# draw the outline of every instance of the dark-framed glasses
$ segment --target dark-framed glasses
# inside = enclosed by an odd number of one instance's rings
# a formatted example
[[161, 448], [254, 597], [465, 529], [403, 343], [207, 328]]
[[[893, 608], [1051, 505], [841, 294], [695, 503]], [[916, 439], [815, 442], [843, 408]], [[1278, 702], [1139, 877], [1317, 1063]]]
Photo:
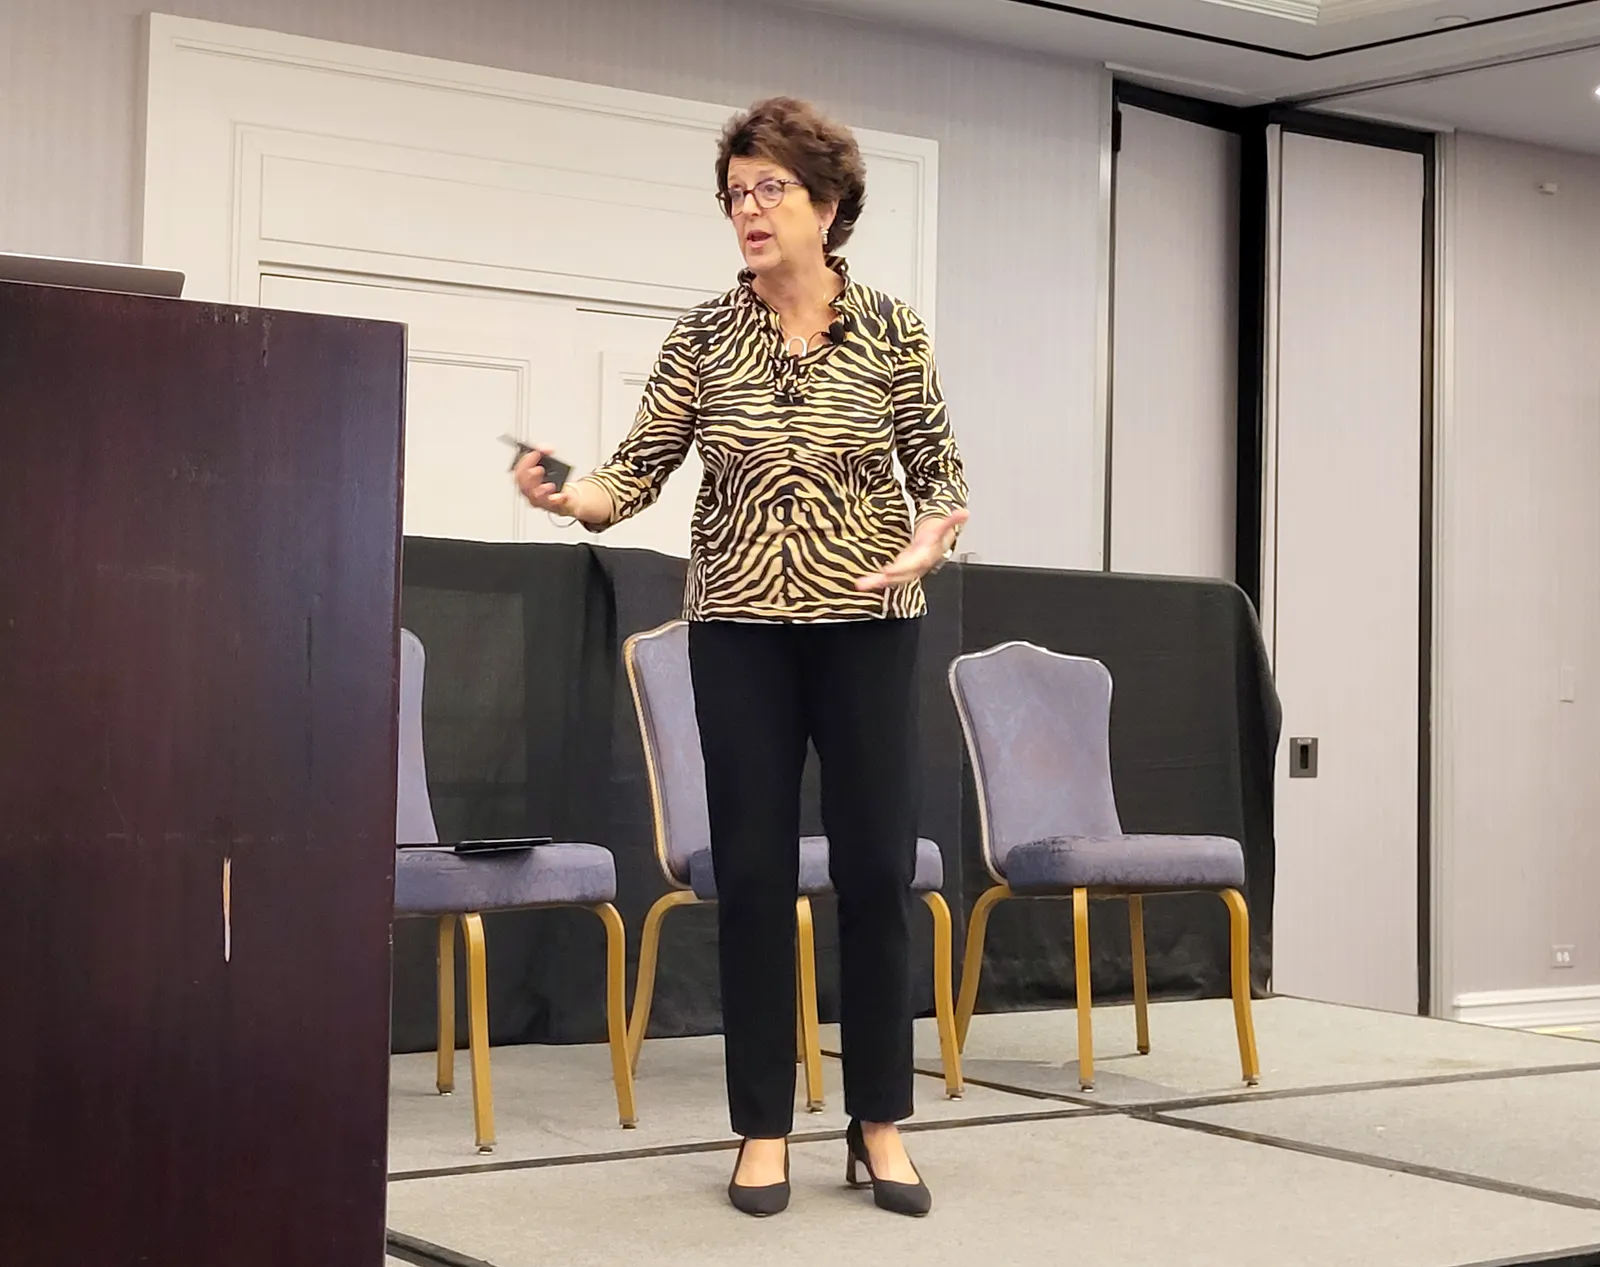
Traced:
[[746, 199], [753, 195], [758, 206], [766, 211], [775, 208], [783, 201], [789, 187], [804, 187], [803, 182], [787, 179], [769, 178], [758, 182], [751, 189], [746, 190], [736, 185], [718, 193], [716, 197], [726, 216], [730, 217], [744, 207]]

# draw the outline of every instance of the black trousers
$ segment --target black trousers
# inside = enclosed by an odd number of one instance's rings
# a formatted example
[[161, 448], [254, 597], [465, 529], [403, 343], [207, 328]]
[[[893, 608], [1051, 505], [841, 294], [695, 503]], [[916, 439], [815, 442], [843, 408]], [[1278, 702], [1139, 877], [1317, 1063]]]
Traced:
[[830, 624], [691, 623], [689, 652], [706, 776], [711, 843], [718, 889], [720, 970], [730, 1117], [735, 1134], [775, 1139], [791, 1132], [795, 1091], [795, 971], [800, 787], [809, 739], [820, 757], [823, 828], [829, 837], [831, 878], [837, 894], [841, 961], [841, 1023], [846, 1112], [867, 1122], [896, 1122], [912, 1114], [913, 1061], [909, 971], [909, 920], [916, 837], [915, 676], [919, 620], [874, 619]]

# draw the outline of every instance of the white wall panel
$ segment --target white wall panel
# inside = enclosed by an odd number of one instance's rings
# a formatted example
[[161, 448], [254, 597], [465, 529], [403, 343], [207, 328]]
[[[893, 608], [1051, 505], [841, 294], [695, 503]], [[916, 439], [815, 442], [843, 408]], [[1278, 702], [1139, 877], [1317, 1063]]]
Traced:
[[[150, 19], [142, 257], [145, 263], [185, 271], [190, 297], [254, 303], [261, 263], [318, 264], [329, 269], [660, 306], [676, 312], [726, 288], [731, 232], [706, 190], [701, 158], [714, 148], [728, 111], [721, 106], [157, 14]], [[859, 270], [936, 321], [938, 147], [929, 140], [856, 130], [872, 174], [872, 217], [848, 247]]]
[[[776, 90], [809, 96], [860, 126], [937, 140], [940, 148], [938, 351], [956, 426], [971, 468], [975, 516], [963, 544], [986, 560], [1048, 566], [1100, 565], [1103, 467], [1095, 405], [1100, 189], [1100, 113], [1106, 85], [1101, 72], [1056, 61], [800, 11], [758, 9], [726, 0], [372, 0], [185, 0], [184, 15], [738, 107]], [[9, 0], [0, 7], [0, 46], [9, 53], [0, 99], [0, 248], [129, 260], [137, 259], [139, 23], [144, 6], [132, 0]], [[1029, 233], [1018, 234], [1017, 190], [1025, 190]], [[712, 186], [710, 153], [703, 155], [706, 196]]]
[[[405, 530], [411, 534], [481, 540], [544, 540], [574, 533], [573, 525], [523, 509], [501, 463], [483, 460], [502, 435], [551, 444], [581, 472], [612, 452], [628, 425], [615, 426], [623, 384], [634, 384], [633, 406], [671, 321], [702, 296], [725, 288], [730, 225], [706, 194], [696, 153], [711, 152], [727, 116], [724, 107], [159, 14], [149, 20], [143, 260], [186, 273], [190, 297], [402, 320], [411, 330]], [[856, 129], [873, 173], [873, 233], [848, 244], [853, 267], [934, 318], [936, 276], [937, 146], [927, 140]], [[685, 554], [700, 465], [692, 459], [673, 477], [665, 503], [614, 532], [611, 542]], [[648, 313], [607, 311], [616, 303], [647, 306]]]
[[[514, 452], [497, 438], [505, 433], [551, 443], [574, 464], [591, 465], [600, 458], [595, 388], [600, 352], [585, 324], [588, 319], [573, 302], [540, 297], [453, 292], [425, 285], [359, 280], [352, 276], [313, 277], [269, 270], [259, 281], [261, 303], [269, 307], [402, 322], [408, 325], [408, 361], [404, 530], [411, 535], [497, 541], [574, 539], [546, 516], [525, 505], [506, 475]], [[678, 526], [658, 519], [654, 525], [667, 551], [686, 554], [687, 521]]]
[[1134, 573], [1233, 578], [1235, 563], [1238, 193], [1239, 140], [1235, 135], [1157, 113], [1123, 106], [1116, 174], [1110, 545], [1112, 569]]
[[[1422, 229], [1425, 169], [1421, 156], [1288, 133], [1280, 139], [1275, 323], [1269, 353], [1274, 363], [1267, 521], [1275, 542], [1270, 607], [1275, 672], [1285, 714], [1276, 788], [1277, 856], [1273, 985], [1280, 993], [1410, 1012], [1417, 1005], [1418, 718], [1422, 421]], [[1318, 777], [1289, 778], [1292, 738], [1319, 740]]]
[[[1600, 1020], [1600, 654], [1600, 181], [1600, 160], [1463, 135], [1453, 142], [1446, 198], [1447, 390], [1439, 461], [1439, 805], [1443, 992], [1468, 1017], [1497, 1006], [1545, 1023]], [[1573, 946], [1572, 968], [1553, 967], [1552, 946]]]

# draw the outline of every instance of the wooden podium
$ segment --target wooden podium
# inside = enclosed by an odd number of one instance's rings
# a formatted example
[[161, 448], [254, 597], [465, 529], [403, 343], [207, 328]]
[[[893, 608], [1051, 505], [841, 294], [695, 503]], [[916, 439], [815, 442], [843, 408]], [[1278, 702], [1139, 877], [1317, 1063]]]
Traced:
[[101, 293], [0, 284], [0, 1024], [0, 1261], [43, 1267], [376, 1267], [383, 1261], [397, 703], [397, 613], [405, 348], [401, 326]]

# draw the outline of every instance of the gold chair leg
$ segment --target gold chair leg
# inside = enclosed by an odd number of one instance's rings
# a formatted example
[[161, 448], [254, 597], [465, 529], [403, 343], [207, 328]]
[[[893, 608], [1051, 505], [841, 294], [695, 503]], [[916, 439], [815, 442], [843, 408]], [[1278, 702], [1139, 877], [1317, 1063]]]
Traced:
[[1259, 1064], [1251, 1006], [1249, 945], [1249, 914], [1243, 895], [1236, 890], [1228, 889], [1220, 894], [1230, 914], [1232, 992], [1243, 1079], [1247, 1085], [1256, 1085], [1259, 1080]]
[[985, 891], [975, 904], [968, 925], [960, 991], [956, 1008], [955, 1023], [957, 1050], [963, 1052], [975, 1005], [980, 978], [987, 925], [992, 910], [998, 903], [1011, 897], [1011, 891], [1007, 885], [999, 884]]
[[824, 1095], [818, 1023], [814, 931], [811, 905], [808, 897], [799, 897], [796, 906], [797, 936], [797, 979], [796, 1006], [800, 1024], [808, 1112], [819, 1113], [824, 1109]]
[[697, 902], [695, 895], [688, 890], [675, 890], [667, 893], [655, 902], [648, 913], [642, 931], [640, 955], [632, 1012], [629, 1020], [627, 1040], [631, 1071], [636, 1075], [642, 1046], [649, 1022], [656, 976], [662, 923], [667, 913], [676, 907]]
[[481, 915], [474, 913], [462, 916], [467, 955], [469, 1034], [476, 1142], [480, 1153], [492, 1152], [495, 1144], [492, 1089], [490, 1075], [486, 950]]
[[1148, 1003], [1143, 904], [1141, 895], [1128, 895], [1128, 903], [1133, 963], [1133, 986], [1136, 1017], [1137, 1049], [1140, 1055], [1148, 1054], [1150, 1050], [1148, 1019]]
[[1077, 994], [1076, 1003], [1080, 1076], [1080, 1088], [1087, 1091], [1094, 1089], [1094, 1073], [1091, 1014], [1092, 1010], [1089, 931], [1089, 890], [1080, 887], [1073, 890], [1075, 970]]
[[455, 1020], [455, 982], [454, 959], [455, 916], [445, 915], [438, 918], [437, 937], [437, 1020], [436, 1087], [440, 1095], [451, 1095], [454, 1089]]
[[626, 939], [624, 925], [620, 914], [612, 904], [606, 903], [591, 908], [605, 926], [607, 947], [606, 1010], [608, 1037], [620, 1123], [625, 1128], [636, 1127], [637, 1119], [631, 1058], [629, 1049], [626, 1006]]
[[948, 1098], [957, 1099], [963, 1097], [964, 1087], [959, 1046], [956, 1039], [952, 977], [953, 939], [951, 913], [943, 896], [937, 892], [927, 892], [923, 896], [932, 916], [934, 937], [933, 968], [936, 1022]]

